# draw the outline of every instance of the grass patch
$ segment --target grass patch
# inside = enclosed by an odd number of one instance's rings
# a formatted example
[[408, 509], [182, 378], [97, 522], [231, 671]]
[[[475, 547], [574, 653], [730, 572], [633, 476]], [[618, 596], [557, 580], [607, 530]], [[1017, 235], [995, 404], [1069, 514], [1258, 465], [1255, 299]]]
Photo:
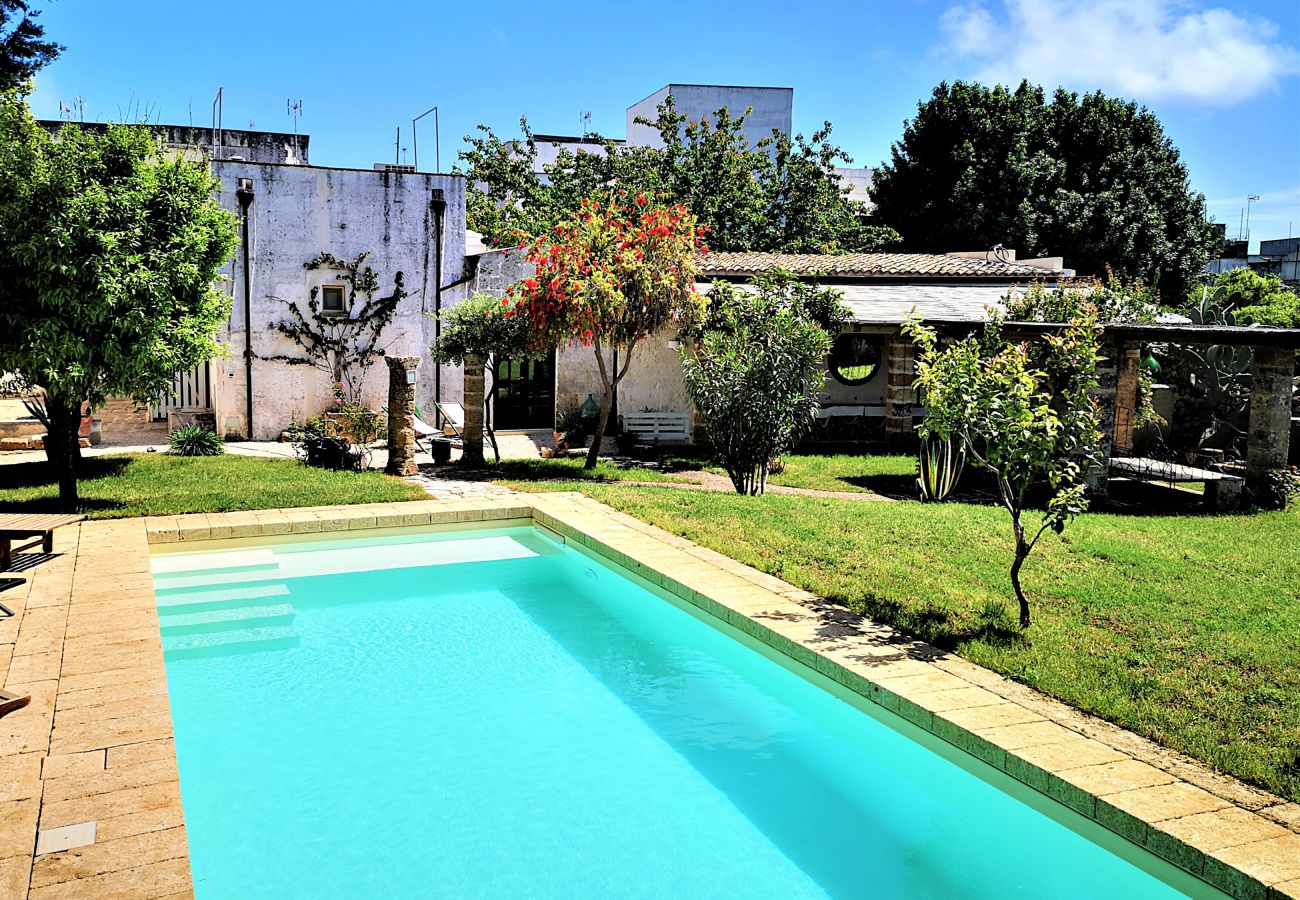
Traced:
[[769, 476], [769, 483], [791, 487], [830, 491], [876, 493], [890, 495], [916, 496], [916, 478], [917, 460], [914, 455], [906, 454], [872, 455], [808, 455], [793, 454], [783, 457], [784, 471]]
[[929, 641], [1291, 800], [1300, 801], [1300, 574], [1295, 536], [1300, 532], [1300, 509], [1249, 515], [1197, 516], [1086, 514], [1074, 522], [1062, 537], [1046, 536], [1022, 574], [1036, 619], [1027, 636], [1017, 632], [1007, 571], [1012, 558], [1009, 519], [1001, 508], [976, 504], [862, 503], [784, 495], [757, 498], [656, 488], [569, 482], [531, 487], [581, 490], [598, 500]]
[[[89, 457], [82, 460], [83, 477], [79, 481], [82, 512], [91, 518], [103, 518], [366, 503], [424, 499], [428, 496], [419, 486], [376, 472], [351, 473], [320, 470], [295, 461], [232, 455], [213, 457], [177, 457], [159, 453]], [[57, 511], [58, 487], [44, 462], [0, 465], [0, 511], [28, 513]]]
[[682, 480], [677, 472], [697, 468], [696, 461], [680, 459], [665, 460], [656, 468], [632, 464], [624, 465], [605, 459], [599, 460], [596, 467], [590, 470], [584, 469], [585, 456], [548, 459], [504, 459], [498, 462], [488, 462], [486, 468], [491, 480], [513, 485], [523, 485], [530, 482], [563, 481], [612, 482], [624, 481], [657, 482]]

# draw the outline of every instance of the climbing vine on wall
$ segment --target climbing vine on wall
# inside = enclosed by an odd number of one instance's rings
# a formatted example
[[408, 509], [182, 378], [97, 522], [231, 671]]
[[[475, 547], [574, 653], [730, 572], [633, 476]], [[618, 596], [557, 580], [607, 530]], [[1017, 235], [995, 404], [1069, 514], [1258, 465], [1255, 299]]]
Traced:
[[291, 339], [301, 352], [298, 356], [282, 355], [262, 358], [286, 362], [292, 365], [309, 365], [331, 377], [336, 394], [342, 394], [349, 404], [358, 404], [366, 375], [374, 364], [385, 355], [386, 345], [380, 344], [382, 332], [391, 322], [401, 301], [407, 296], [402, 271], [395, 272], [393, 293], [376, 298], [381, 283], [378, 273], [365, 262], [370, 253], [364, 252], [351, 260], [341, 259], [326, 251], [304, 264], [306, 270], [328, 269], [337, 271], [336, 281], [344, 287], [342, 310], [326, 310], [321, 301], [322, 286], [311, 287], [304, 309], [296, 300], [287, 303], [289, 318], [275, 324], [276, 330]]

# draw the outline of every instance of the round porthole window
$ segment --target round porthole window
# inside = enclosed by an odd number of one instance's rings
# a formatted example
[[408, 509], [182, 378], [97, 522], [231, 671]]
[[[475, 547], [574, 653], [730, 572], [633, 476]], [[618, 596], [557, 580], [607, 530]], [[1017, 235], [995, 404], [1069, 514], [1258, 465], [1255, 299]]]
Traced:
[[830, 356], [830, 371], [833, 377], [841, 383], [850, 386], [862, 385], [872, 378], [880, 365], [881, 351], [879, 343], [870, 336], [855, 334], [841, 334], [835, 339]]

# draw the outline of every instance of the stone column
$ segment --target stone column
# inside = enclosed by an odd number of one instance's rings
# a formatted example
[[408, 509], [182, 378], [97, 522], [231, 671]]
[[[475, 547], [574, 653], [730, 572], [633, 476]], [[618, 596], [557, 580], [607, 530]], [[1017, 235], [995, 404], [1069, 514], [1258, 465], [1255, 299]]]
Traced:
[[1139, 399], [1139, 384], [1141, 349], [1140, 344], [1126, 342], [1117, 345], [1117, 366], [1113, 414], [1112, 453], [1116, 456], [1129, 456], [1133, 450]]
[[1248, 484], [1257, 485], [1263, 482], [1269, 470], [1286, 467], [1288, 461], [1290, 440], [1292, 386], [1295, 373], [1295, 350], [1286, 348], [1268, 348], [1256, 347], [1253, 353], [1252, 380], [1247, 439], [1246, 474]]
[[887, 380], [885, 404], [885, 427], [887, 440], [908, 440], [913, 434], [912, 408], [915, 394], [914, 388], [915, 374], [914, 347], [910, 340], [898, 335], [889, 342], [887, 354]]
[[462, 465], [478, 467], [484, 465], [483, 441], [484, 433], [484, 374], [485, 358], [476, 354], [466, 354], [463, 367], [463, 403], [465, 414], [465, 425], [463, 433]]
[[389, 370], [388, 429], [388, 462], [385, 470], [389, 475], [407, 476], [417, 474], [414, 419], [415, 413], [415, 376], [419, 361], [419, 357], [399, 357], [385, 356]]
[[1098, 362], [1096, 370], [1098, 384], [1093, 394], [1099, 413], [1101, 466], [1089, 472], [1086, 479], [1089, 490], [1100, 497], [1105, 497], [1108, 490], [1109, 461], [1116, 451], [1114, 440], [1117, 429], [1117, 403], [1119, 392], [1121, 348], [1114, 343], [1103, 342], [1099, 348], [1101, 358]]

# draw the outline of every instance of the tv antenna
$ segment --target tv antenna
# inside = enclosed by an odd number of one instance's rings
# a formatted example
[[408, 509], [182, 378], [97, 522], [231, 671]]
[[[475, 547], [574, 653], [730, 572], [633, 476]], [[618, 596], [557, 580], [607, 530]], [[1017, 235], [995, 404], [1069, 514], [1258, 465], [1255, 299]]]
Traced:
[[294, 134], [298, 135], [298, 123], [303, 110], [303, 101], [300, 99], [295, 100], [287, 98], [286, 103], [287, 113], [293, 120]]
[[1252, 204], [1260, 200], [1260, 195], [1256, 194], [1251, 194], [1246, 198], [1245, 219], [1245, 239], [1247, 243], [1247, 254], [1249, 254], [1250, 226], [1250, 209]]
[[580, 114], [581, 134], [584, 138], [588, 135], [592, 113], [589, 111], [582, 111]]

